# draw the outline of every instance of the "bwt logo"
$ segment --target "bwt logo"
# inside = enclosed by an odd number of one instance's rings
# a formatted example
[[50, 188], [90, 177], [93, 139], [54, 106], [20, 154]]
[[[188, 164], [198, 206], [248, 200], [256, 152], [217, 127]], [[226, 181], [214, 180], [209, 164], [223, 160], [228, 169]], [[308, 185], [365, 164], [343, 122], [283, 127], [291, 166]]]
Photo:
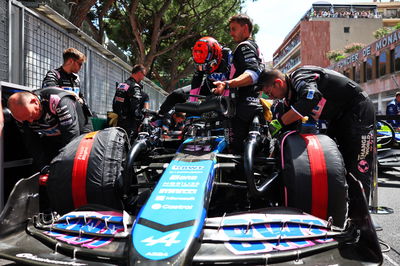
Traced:
[[174, 165], [173, 167], [172, 165], [172, 170], [203, 170], [204, 168], [204, 166], [178, 166]]

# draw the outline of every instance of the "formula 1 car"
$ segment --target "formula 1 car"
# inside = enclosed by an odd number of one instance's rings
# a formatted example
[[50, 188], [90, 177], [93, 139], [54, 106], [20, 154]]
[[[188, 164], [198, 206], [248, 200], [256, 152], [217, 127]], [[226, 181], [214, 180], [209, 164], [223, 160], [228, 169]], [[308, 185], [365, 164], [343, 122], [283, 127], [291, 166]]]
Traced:
[[377, 153], [378, 169], [382, 171], [385, 170], [391, 169], [394, 167], [400, 167], [400, 133], [395, 131], [391, 124], [382, 119], [377, 122]]
[[35, 265], [258, 265], [277, 264], [334, 265], [382, 264], [382, 255], [360, 182], [345, 172], [342, 159], [333, 140], [306, 127], [285, 133], [275, 139], [271, 139], [260, 116], [254, 118], [243, 154], [229, 153], [228, 123], [234, 109], [228, 97], [215, 97], [199, 103], [182, 103], [175, 106], [176, 110], [197, 115], [188, 121], [181, 140], [160, 141], [159, 133], [145, 118], [138, 138], [131, 147], [125, 141], [126, 137], [119, 128], [110, 128], [79, 137], [70, 143], [52, 162], [47, 181], [43, 173], [21, 180], [15, 187], [0, 217], [0, 257], [20, 263]]

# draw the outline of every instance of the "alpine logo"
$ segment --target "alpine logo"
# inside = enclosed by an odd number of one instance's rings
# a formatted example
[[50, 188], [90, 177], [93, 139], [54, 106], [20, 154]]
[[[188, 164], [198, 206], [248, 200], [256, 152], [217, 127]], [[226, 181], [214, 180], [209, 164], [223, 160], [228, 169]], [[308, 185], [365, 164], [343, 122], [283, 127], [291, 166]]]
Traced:
[[204, 166], [191, 166], [189, 165], [185, 166], [181, 166], [173, 165], [172, 168], [172, 170], [203, 170], [204, 168]]

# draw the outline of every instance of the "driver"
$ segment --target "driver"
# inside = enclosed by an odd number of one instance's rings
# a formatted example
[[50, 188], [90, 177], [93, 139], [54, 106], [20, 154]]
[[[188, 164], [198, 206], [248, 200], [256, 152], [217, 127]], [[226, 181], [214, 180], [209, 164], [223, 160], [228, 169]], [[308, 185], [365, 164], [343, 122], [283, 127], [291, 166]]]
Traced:
[[347, 171], [355, 176], [363, 185], [365, 195], [368, 202], [370, 191], [370, 186], [372, 178], [373, 154], [373, 130], [375, 118], [375, 112], [373, 104], [359, 85], [352, 80], [335, 71], [314, 66], [306, 66], [298, 69], [289, 75], [285, 75], [278, 70], [264, 70], [259, 77], [259, 84], [264, 92], [272, 99], [284, 99], [288, 110], [280, 117], [271, 121], [270, 128], [271, 135], [275, 135], [284, 127], [307, 116], [316, 120], [320, 119], [328, 121], [328, 135], [336, 140], [343, 157]]
[[[192, 50], [192, 57], [195, 67], [195, 71], [190, 88], [182, 88], [175, 90], [170, 94], [167, 97], [160, 107], [159, 114], [162, 116], [166, 115], [175, 105], [177, 103], [181, 103], [185, 102], [187, 98], [187, 94], [208, 96], [212, 94], [212, 90], [215, 88], [214, 81], [224, 81], [229, 79], [231, 59], [232, 61], [231, 50], [228, 48], [224, 48], [219, 44], [217, 40], [211, 37], [203, 37], [196, 42]], [[197, 101], [197, 97], [190, 97], [190, 101]], [[229, 90], [225, 90], [224, 95], [229, 95]]]

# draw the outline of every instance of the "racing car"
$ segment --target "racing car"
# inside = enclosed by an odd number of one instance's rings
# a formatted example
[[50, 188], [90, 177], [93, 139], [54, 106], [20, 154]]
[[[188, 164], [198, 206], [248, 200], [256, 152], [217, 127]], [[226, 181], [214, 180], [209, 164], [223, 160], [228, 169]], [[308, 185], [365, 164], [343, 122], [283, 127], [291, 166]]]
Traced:
[[391, 124], [384, 120], [379, 120], [377, 123], [377, 152], [378, 170], [382, 171], [390, 169], [393, 169], [393, 167], [400, 167], [400, 151], [399, 147], [400, 139], [400, 133], [395, 131]]
[[231, 153], [229, 146], [229, 120], [234, 112], [234, 106], [229, 97], [220, 96], [205, 99], [201, 102], [176, 104], [175, 110], [194, 115], [187, 122], [181, 139], [163, 141], [157, 128], [152, 127], [148, 116], [144, 120], [138, 138], [131, 146], [122, 129], [114, 127], [80, 136], [67, 145], [52, 162], [48, 172], [38, 173], [16, 184], [0, 217], [0, 257], [20, 263], [34, 265], [282, 265], [293, 264], [316, 265], [358, 265], [364, 264], [381, 265], [382, 255], [360, 182], [345, 171], [343, 161], [334, 140], [302, 123], [298, 129], [286, 132], [272, 139], [261, 116], [255, 116], [242, 154]]

